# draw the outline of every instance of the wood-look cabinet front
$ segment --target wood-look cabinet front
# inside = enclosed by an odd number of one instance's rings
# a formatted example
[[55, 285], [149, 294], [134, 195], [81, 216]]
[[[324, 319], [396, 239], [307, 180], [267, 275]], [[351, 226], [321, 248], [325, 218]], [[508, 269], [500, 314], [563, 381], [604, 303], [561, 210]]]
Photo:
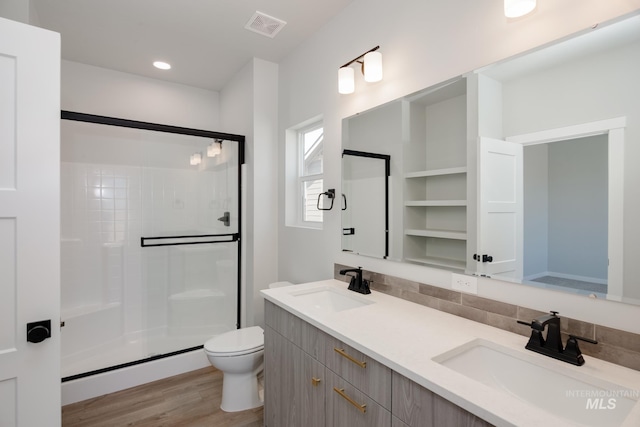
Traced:
[[270, 427], [304, 426], [313, 427], [325, 427], [325, 367], [298, 347], [268, 326], [265, 329], [265, 396], [264, 425]]
[[389, 427], [391, 424], [391, 413], [377, 403], [370, 397], [344, 379], [327, 369], [327, 380], [325, 392], [326, 400], [326, 415], [327, 427]]
[[392, 403], [393, 415], [401, 422], [400, 426], [405, 425], [409, 427], [441, 427], [445, 426], [466, 427], [487, 427], [492, 425], [485, 421], [405, 377], [393, 371]]
[[272, 303], [265, 301], [265, 397], [264, 426], [272, 427], [486, 427], [491, 425], [469, 412], [392, 370], [388, 367]]

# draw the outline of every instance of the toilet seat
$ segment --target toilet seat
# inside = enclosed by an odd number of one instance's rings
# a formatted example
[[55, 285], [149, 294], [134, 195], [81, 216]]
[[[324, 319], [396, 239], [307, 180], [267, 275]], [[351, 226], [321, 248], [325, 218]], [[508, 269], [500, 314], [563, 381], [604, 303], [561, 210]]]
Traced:
[[209, 354], [213, 356], [227, 357], [243, 355], [254, 353], [264, 349], [264, 332], [262, 328], [258, 326], [244, 328], [231, 331], [224, 333], [209, 340], [204, 344], [204, 350]]

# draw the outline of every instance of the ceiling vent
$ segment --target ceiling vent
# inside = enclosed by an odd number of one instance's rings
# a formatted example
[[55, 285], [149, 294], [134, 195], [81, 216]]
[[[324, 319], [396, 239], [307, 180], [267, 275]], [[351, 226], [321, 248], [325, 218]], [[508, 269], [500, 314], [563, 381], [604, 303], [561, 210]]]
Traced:
[[286, 22], [281, 20], [257, 11], [250, 19], [245, 26], [246, 29], [271, 38], [274, 38], [277, 33], [286, 25]]

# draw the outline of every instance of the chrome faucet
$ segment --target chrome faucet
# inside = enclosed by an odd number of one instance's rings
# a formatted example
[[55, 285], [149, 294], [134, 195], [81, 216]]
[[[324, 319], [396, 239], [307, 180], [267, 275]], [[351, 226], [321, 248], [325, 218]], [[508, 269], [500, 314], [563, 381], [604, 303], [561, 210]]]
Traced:
[[[525, 348], [532, 351], [569, 363], [580, 366], [585, 363], [584, 359], [578, 345], [578, 340], [580, 340], [594, 344], [598, 342], [587, 338], [570, 335], [565, 348], [563, 345], [560, 330], [560, 318], [557, 311], [551, 311], [550, 314], [541, 316], [529, 323], [518, 320], [517, 322], [531, 327], [531, 336]], [[543, 337], [543, 333], [546, 327], [547, 330], [546, 337]]]
[[369, 282], [362, 277], [362, 267], [357, 268], [345, 269], [339, 271], [339, 275], [346, 275], [346, 273], [354, 272], [356, 276], [351, 276], [350, 283], [347, 289], [363, 294], [370, 294]]

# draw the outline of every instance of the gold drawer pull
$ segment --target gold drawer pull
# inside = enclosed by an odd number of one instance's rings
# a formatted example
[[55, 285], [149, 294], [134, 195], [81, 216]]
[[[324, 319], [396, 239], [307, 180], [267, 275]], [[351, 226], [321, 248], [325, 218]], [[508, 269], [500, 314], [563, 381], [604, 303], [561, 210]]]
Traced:
[[346, 353], [344, 349], [334, 348], [334, 351], [356, 364], [362, 368], [366, 368], [366, 361], [360, 361], [358, 360]]
[[339, 389], [336, 387], [334, 387], [333, 390], [355, 407], [362, 413], [366, 413], [366, 404], [359, 404], [351, 398], [347, 396], [343, 389]]
[[313, 386], [317, 386], [321, 381], [321, 379], [314, 377], [312, 377], [311, 381]]

